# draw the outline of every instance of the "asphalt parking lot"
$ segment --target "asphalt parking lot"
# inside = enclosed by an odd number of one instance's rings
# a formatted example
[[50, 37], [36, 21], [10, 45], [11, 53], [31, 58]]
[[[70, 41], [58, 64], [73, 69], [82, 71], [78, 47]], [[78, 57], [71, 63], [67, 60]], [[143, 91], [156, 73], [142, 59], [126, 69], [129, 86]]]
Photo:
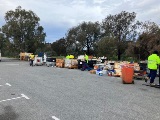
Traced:
[[[121, 77], [110, 77], [106, 75], [100, 76], [95, 74], [91, 74], [87, 71], [82, 71], [75, 69], [59, 68], [55, 67], [37, 66], [31, 67], [28, 62], [21, 61], [13, 59], [2, 58], [2, 62], [0, 62], [0, 120], [160, 120], [160, 89], [148, 86], [142, 85], [145, 82], [142, 80], [134, 80], [135, 84], [122, 84]], [[158, 78], [156, 78], [156, 83], [158, 82]]]

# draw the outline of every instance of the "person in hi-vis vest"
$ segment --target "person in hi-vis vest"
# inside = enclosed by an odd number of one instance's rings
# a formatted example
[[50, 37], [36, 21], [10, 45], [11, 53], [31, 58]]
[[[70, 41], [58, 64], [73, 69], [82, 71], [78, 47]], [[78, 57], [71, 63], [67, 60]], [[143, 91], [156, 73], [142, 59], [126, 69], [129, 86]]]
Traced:
[[29, 58], [30, 56], [30, 66], [33, 66], [34, 57], [36, 57], [32, 54], [30, 54]]
[[155, 79], [157, 75], [157, 71], [158, 67], [160, 64], [160, 57], [158, 55], [158, 51], [154, 51], [148, 58], [148, 61], [147, 66], [150, 71], [150, 73], [149, 73], [147, 78], [145, 80], [146, 83], [148, 79], [149, 80], [150, 78], [150, 85], [155, 85], [154, 82]]
[[89, 58], [87, 54], [85, 54], [84, 57], [87, 64], [88, 64], [88, 60]]

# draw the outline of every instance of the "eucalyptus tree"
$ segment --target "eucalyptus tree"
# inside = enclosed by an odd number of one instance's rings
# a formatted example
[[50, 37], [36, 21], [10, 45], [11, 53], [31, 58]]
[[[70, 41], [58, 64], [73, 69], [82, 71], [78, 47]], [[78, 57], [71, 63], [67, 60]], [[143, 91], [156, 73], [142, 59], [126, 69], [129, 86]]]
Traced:
[[35, 52], [37, 48], [41, 47], [42, 43], [46, 42], [45, 41], [45, 39], [46, 33], [45, 35], [43, 27], [39, 25], [40, 18], [32, 11], [31, 10], [27, 11], [26, 10], [21, 8], [21, 6], [18, 6], [15, 10], [11, 10], [6, 13], [5, 16], [5, 20], [6, 22], [4, 26], [2, 26], [2, 31], [9, 40], [14, 47], [14, 50], [17, 52]]
[[[1, 32], [1, 28], [0, 31], [0, 49], [2, 56], [11, 56], [15, 55], [13, 50], [13, 46], [10, 42], [6, 37], [4, 34], [4, 33]], [[17, 56], [18, 58], [18, 55]]]
[[66, 40], [63, 38], [60, 39], [56, 41], [51, 44], [52, 52], [56, 53], [56, 55], [61, 56], [65, 56], [66, 54]]
[[97, 50], [97, 55], [100, 56], [107, 56], [108, 60], [109, 59], [113, 58], [113, 56], [116, 56], [116, 52], [117, 52], [115, 44], [116, 44], [116, 40], [114, 38], [108, 37], [107, 36], [102, 38], [101, 39], [97, 44], [97, 48], [96, 52]]
[[68, 54], [72, 54], [76, 56], [82, 53], [81, 51], [82, 47], [77, 40], [78, 27], [77, 26], [75, 27], [70, 28], [66, 34], [66, 53]]
[[129, 53], [135, 56], [139, 59], [143, 60], [147, 59], [148, 55], [154, 51], [154, 50], [158, 50], [160, 53], [160, 28], [156, 23], [148, 21], [147, 21], [143, 23], [142, 22], [141, 33], [138, 38], [136, 42], [134, 44], [130, 44], [128, 49], [126, 50], [129, 55]]
[[97, 22], [93, 23], [91, 22], [85, 23], [87, 22], [83, 22], [80, 26], [79, 24], [79, 29], [81, 32], [81, 34], [78, 34], [78, 35], [77, 39], [79, 43], [83, 46], [83, 49], [86, 49], [88, 55], [89, 54], [90, 54], [92, 50], [93, 52], [95, 48], [94, 47], [95, 44], [100, 40], [101, 34], [101, 28], [99, 23]]
[[99, 23], [98, 22], [92, 23], [94, 22], [82, 22], [82, 23], [75, 27], [74, 27], [68, 31], [68, 34], [66, 36], [67, 44], [69, 43], [68, 47], [69, 46], [73, 46], [71, 47], [74, 51], [75, 50], [79, 51], [79, 53], [83, 53], [85, 51], [88, 53], [86, 54], [91, 54], [91, 51], [94, 51], [94, 45], [98, 40], [99, 42], [100, 36], [100, 30], [101, 28]]
[[0, 30], [0, 51], [3, 47], [3, 46], [5, 38], [3, 33], [1, 33], [1, 28]]
[[[147, 21], [142, 25], [144, 26], [144, 30], [142, 35], [146, 38], [146, 41], [148, 41], [147, 44], [146, 48], [147, 48], [148, 53], [150, 53], [154, 51], [155, 50], [156, 50], [160, 51], [160, 29], [159, 25], [156, 24], [156, 23], [148, 21]], [[142, 44], [139, 46], [141, 47], [144, 45]]]
[[121, 56], [124, 52], [126, 47], [127, 47], [127, 42], [125, 41], [132, 41], [136, 40], [137, 34], [137, 30], [136, 32], [137, 27], [137, 23], [139, 23], [135, 21], [136, 15], [136, 13], [134, 12], [130, 13], [125, 11], [123, 11], [120, 13], [115, 15], [111, 15], [107, 16], [103, 21], [102, 19], [102, 27], [104, 30], [104, 35], [110, 37], [114, 38], [116, 40], [116, 44], [114, 45], [116, 45], [118, 60], [121, 60]]

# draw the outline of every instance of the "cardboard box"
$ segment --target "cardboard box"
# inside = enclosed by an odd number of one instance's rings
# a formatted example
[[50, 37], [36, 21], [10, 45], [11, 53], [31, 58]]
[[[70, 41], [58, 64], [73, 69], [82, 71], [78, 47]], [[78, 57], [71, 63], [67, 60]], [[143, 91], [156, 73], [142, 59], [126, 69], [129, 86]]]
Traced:
[[96, 74], [96, 70], [90, 70], [89, 72], [92, 74]]

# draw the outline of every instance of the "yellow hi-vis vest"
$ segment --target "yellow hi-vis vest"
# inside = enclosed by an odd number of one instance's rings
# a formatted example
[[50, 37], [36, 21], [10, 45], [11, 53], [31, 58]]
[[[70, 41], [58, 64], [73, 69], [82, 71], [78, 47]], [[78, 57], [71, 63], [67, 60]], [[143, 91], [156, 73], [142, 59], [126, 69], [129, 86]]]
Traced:
[[33, 60], [34, 60], [34, 55], [30, 55], [30, 59]]
[[155, 55], [157, 54], [153, 54], [149, 56], [148, 59], [148, 68], [153, 70], [157, 70], [158, 68], [159, 63], [160, 65], [160, 60], [159, 56]]
[[71, 57], [68, 55], [67, 54], [66, 59], [69, 59]]
[[88, 64], [88, 57], [89, 59], [88, 55], [85, 55], [85, 59]]

